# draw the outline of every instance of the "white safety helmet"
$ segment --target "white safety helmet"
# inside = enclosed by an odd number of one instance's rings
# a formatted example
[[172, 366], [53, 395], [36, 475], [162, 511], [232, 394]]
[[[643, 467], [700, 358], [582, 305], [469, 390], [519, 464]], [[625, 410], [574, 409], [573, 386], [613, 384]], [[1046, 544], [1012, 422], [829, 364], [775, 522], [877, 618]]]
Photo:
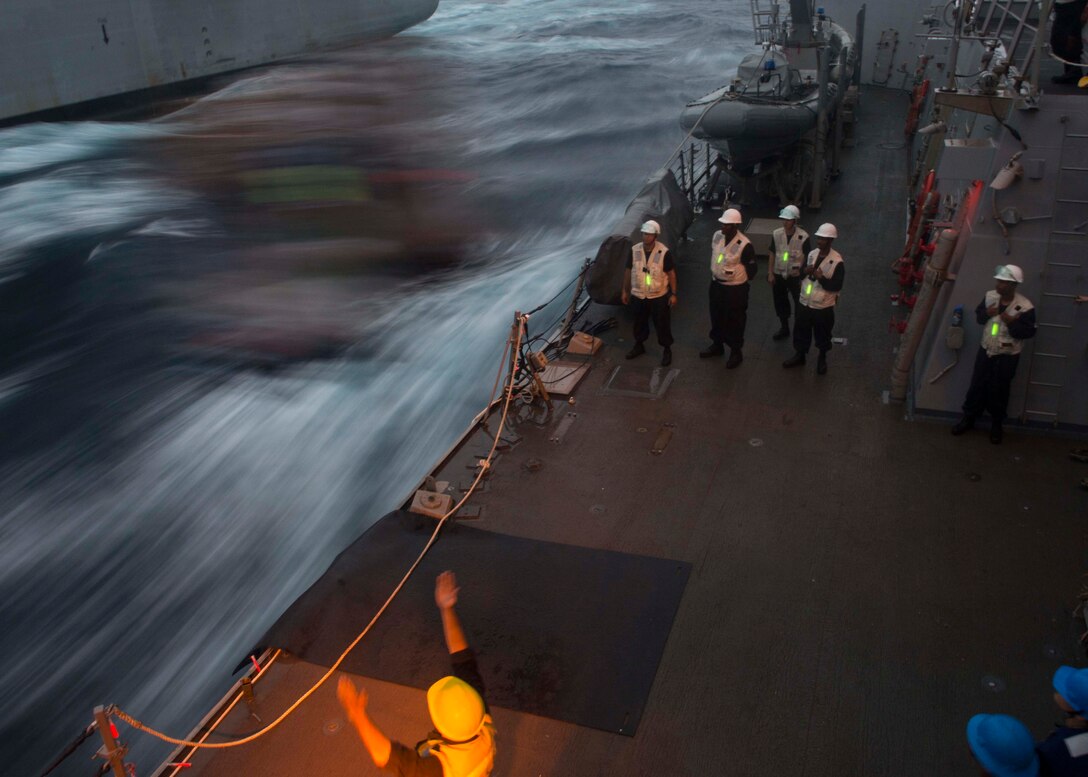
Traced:
[[995, 279], [1019, 283], [1023, 283], [1023, 272], [1019, 266], [1011, 265], [1001, 265], [996, 268], [994, 277]]
[[783, 207], [778, 215], [779, 219], [786, 219], [796, 221], [800, 219], [800, 210], [793, 204]]
[[815, 234], [818, 237], [830, 238], [833, 239], [837, 238], [837, 229], [834, 224], [829, 223], [825, 223], [820, 225]]
[[719, 222], [725, 224], [734, 224], [738, 225], [743, 223], [742, 215], [740, 211], [734, 208], [729, 208], [723, 212], [722, 216], [719, 218]]
[[654, 220], [648, 220], [642, 224], [640, 231], [643, 233], [658, 235], [660, 234], [660, 225]]

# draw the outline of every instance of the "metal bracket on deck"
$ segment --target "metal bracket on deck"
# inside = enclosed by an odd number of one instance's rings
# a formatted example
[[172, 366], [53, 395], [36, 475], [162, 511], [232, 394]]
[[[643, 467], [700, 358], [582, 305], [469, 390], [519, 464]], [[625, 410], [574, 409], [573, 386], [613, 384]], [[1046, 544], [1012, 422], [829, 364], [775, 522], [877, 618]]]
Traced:
[[550, 442], [556, 443], [560, 443], [567, 432], [577, 418], [577, 413], [572, 412], [568, 412], [560, 422], [554, 433], [549, 439]]
[[675, 423], [665, 423], [659, 431], [650, 450], [651, 454], [656, 455], [661, 455], [669, 443], [673, 434], [675, 427]]

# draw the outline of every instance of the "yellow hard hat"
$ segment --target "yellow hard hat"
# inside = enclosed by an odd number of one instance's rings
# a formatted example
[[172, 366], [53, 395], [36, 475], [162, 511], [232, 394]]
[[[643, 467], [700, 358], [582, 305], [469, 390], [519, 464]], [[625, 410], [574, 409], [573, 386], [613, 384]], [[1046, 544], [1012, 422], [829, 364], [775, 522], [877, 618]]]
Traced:
[[427, 693], [428, 710], [435, 727], [444, 738], [453, 742], [461, 742], [471, 739], [479, 730], [483, 722], [484, 714], [483, 700], [475, 689], [463, 680], [453, 676], [447, 676], [432, 684]]

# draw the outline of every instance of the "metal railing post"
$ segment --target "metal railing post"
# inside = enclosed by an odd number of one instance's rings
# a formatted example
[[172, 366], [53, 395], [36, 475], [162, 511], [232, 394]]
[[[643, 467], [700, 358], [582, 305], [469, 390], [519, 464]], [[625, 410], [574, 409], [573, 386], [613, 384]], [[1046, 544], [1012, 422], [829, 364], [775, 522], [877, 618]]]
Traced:
[[560, 331], [559, 341], [562, 342], [571, 335], [570, 329], [573, 325], [574, 318], [579, 300], [583, 291], [587, 272], [592, 262], [591, 258], [586, 258], [576, 284], [573, 296], [564, 319], [562, 327]]
[[695, 144], [691, 142], [689, 153], [689, 190], [688, 192], [689, 202], [694, 203], [695, 193]]
[[94, 708], [94, 717], [97, 728], [104, 742], [103, 747], [98, 751], [98, 755], [107, 761], [115, 777], [126, 777], [126, 771], [123, 758], [128, 750], [119, 744], [114, 736], [110, 721], [104, 707], [100, 705]]

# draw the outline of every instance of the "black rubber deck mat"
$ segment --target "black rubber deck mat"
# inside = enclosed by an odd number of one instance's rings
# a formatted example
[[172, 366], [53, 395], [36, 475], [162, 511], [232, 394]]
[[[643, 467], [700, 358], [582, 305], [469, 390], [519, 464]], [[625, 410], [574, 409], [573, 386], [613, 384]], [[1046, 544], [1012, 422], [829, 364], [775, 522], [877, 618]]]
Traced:
[[[635, 734], [690, 571], [689, 563], [524, 539], [451, 523], [388, 611], [342, 666], [346, 671], [423, 689], [448, 672], [449, 664], [433, 594], [435, 575], [449, 568], [456, 572], [461, 590], [458, 610], [484, 677], [490, 704], [630, 736]], [[329, 666], [372, 617], [424, 545], [434, 522], [396, 511], [384, 517], [338, 557], [323, 576], [290, 607], [266, 635], [263, 644], [280, 647], [312, 663]]]

